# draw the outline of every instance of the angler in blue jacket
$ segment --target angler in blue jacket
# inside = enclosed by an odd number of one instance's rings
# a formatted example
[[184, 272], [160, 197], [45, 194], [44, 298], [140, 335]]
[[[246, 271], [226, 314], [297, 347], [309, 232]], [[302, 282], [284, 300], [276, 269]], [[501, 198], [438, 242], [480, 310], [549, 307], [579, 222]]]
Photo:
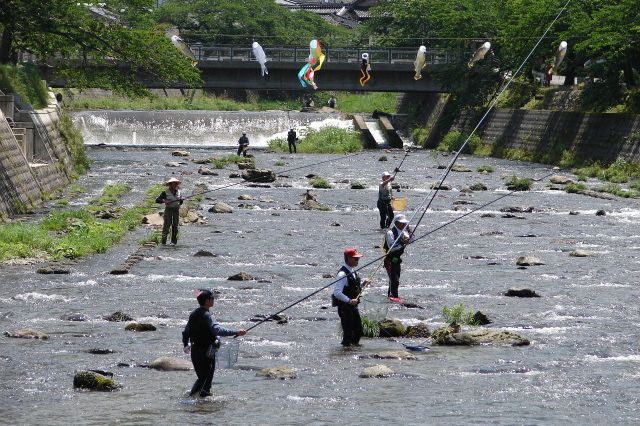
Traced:
[[214, 294], [209, 290], [201, 290], [197, 297], [198, 302], [200, 306], [191, 313], [182, 335], [182, 340], [185, 354], [191, 354], [191, 358], [197, 378], [191, 390], [190, 395], [198, 394], [202, 397], [211, 396], [210, 392], [215, 368], [215, 351], [219, 345], [219, 336], [241, 336], [247, 333], [244, 329], [232, 330], [221, 327], [208, 310], [214, 305]]

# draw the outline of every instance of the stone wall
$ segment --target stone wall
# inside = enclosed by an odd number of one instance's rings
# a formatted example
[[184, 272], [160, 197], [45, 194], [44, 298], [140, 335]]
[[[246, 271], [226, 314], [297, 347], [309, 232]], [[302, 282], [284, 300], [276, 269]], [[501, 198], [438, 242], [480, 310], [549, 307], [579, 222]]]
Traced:
[[0, 217], [6, 217], [30, 211], [62, 187], [69, 183], [74, 166], [69, 152], [64, 143], [58, 130], [59, 119], [59, 107], [51, 93], [48, 108], [40, 110], [14, 112], [16, 126], [13, 130], [7, 122], [5, 114], [0, 110]]
[[[593, 159], [605, 163], [613, 161], [621, 155], [628, 161], [640, 162], [640, 115], [628, 114], [614, 114], [553, 111], [496, 109], [490, 113], [480, 130], [482, 140], [499, 148], [520, 148], [534, 154], [534, 158], [555, 160], [565, 150], [573, 153], [576, 159]], [[457, 121], [453, 127], [468, 133], [474, 128], [479, 117], [470, 113], [465, 113]]]

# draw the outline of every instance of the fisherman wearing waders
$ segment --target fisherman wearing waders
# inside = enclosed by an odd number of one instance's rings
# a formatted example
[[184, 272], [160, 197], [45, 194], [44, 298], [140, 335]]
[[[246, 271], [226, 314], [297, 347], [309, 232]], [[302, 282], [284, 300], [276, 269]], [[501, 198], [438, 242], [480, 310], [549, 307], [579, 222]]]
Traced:
[[340, 319], [343, 331], [343, 336], [341, 344], [344, 346], [360, 346], [359, 341], [363, 333], [360, 315], [358, 310], [359, 296], [363, 288], [369, 282], [366, 279], [362, 281], [355, 270], [362, 255], [354, 248], [346, 248], [344, 251], [344, 262], [337, 274], [337, 279], [332, 296], [332, 306], [337, 306]]
[[190, 392], [191, 397], [197, 393], [201, 397], [211, 396], [210, 392], [215, 368], [215, 353], [220, 345], [219, 336], [241, 336], [247, 333], [244, 329], [232, 330], [221, 327], [208, 310], [214, 305], [214, 294], [209, 290], [203, 290], [197, 295], [197, 300], [200, 306], [191, 313], [182, 335], [185, 355], [191, 353], [191, 358], [197, 378]]
[[238, 146], [237, 155], [239, 156], [242, 154], [245, 158], [247, 155], [247, 151], [249, 144], [249, 140], [244, 131], [238, 141]]
[[413, 241], [409, 233], [409, 229], [407, 225], [409, 221], [404, 214], [397, 214], [393, 220], [393, 227], [387, 232], [384, 247], [386, 255], [384, 261], [384, 265], [389, 277], [389, 282], [388, 297], [398, 299], [398, 289], [400, 281], [401, 267], [401, 257], [405, 249], [406, 245]]
[[288, 145], [290, 154], [293, 153], [297, 153], [296, 144], [297, 136], [295, 131], [292, 127], [288, 132], [287, 137]]
[[392, 200], [392, 190], [391, 183], [395, 178], [388, 172], [384, 172], [382, 175], [382, 182], [379, 183], [379, 189], [377, 205], [380, 216], [380, 228], [385, 229], [389, 227], [394, 214], [393, 209], [391, 204]]
[[171, 242], [173, 245], [177, 245], [178, 227], [180, 218], [179, 213], [180, 206], [183, 202], [179, 187], [181, 181], [173, 177], [164, 183], [168, 187], [167, 190], [162, 192], [158, 198], [156, 198], [156, 203], [161, 204], [165, 204], [165, 210], [163, 216], [163, 225], [161, 241], [162, 245], [166, 245], [168, 233], [171, 229]]

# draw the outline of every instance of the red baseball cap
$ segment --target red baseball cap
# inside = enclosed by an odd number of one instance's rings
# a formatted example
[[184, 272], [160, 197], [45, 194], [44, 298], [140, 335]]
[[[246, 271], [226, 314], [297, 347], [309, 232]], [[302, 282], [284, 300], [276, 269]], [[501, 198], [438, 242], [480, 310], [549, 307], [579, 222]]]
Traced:
[[356, 248], [345, 248], [344, 251], [344, 256], [349, 257], [359, 258], [363, 256], [360, 252], [358, 252]]

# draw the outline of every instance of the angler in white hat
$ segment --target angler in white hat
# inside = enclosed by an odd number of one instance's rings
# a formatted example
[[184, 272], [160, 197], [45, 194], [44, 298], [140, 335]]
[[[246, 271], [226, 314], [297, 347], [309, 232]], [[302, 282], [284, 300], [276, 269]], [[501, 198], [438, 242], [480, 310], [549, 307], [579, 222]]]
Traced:
[[389, 282], [388, 297], [398, 299], [398, 289], [400, 281], [401, 267], [402, 260], [401, 257], [404, 252], [406, 245], [410, 244], [413, 240], [410, 234], [410, 230], [408, 226], [409, 221], [404, 214], [397, 214], [393, 220], [393, 226], [387, 232], [384, 247], [386, 254], [384, 261], [384, 265], [389, 277]]
[[171, 243], [175, 245], [177, 244], [178, 230], [179, 220], [180, 222], [179, 212], [180, 206], [183, 202], [179, 186], [181, 182], [178, 178], [172, 177], [164, 183], [168, 187], [167, 190], [162, 192], [158, 198], [156, 198], [156, 203], [161, 204], [165, 204], [165, 210], [163, 216], [164, 221], [161, 239], [162, 245], [166, 245], [168, 233], [171, 229]]
[[380, 229], [387, 229], [391, 224], [392, 219], [394, 215], [393, 209], [391, 204], [393, 197], [391, 183], [395, 178], [388, 172], [384, 172], [382, 175], [382, 180], [379, 184], [379, 189], [377, 205], [380, 215]]

